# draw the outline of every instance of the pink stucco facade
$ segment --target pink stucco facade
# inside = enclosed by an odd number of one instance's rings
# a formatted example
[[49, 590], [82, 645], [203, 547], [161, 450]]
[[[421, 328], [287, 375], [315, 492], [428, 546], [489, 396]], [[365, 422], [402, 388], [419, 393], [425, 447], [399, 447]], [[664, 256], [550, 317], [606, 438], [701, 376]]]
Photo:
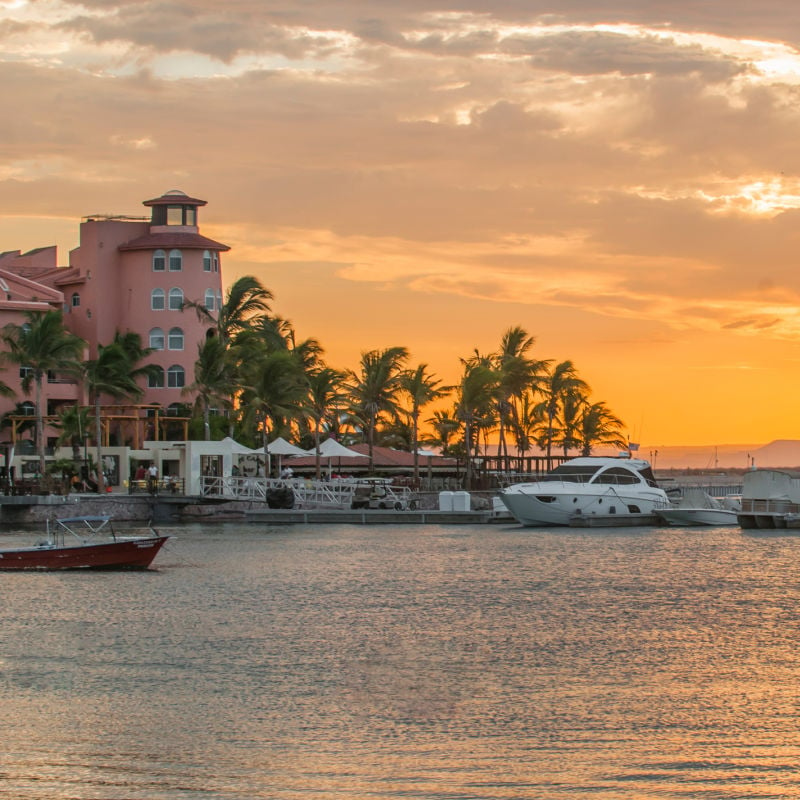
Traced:
[[[193, 309], [180, 310], [185, 300], [204, 304], [215, 318], [222, 299], [221, 256], [229, 247], [200, 235], [199, 212], [206, 202], [174, 190], [144, 202], [148, 216], [87, 216], [80, 224], [79, 246], [70, 252], [68, 267], [56, 267], [56, 248], [43, 248], [23, 254], [16, 250], [0, 254], [0, 276], [11, 291], [4, 294], [0, 283], [0, 324], [23, 321], [24, 310], [63, 308], [66, 326], [87, 341], [87, 358], [96, 356], [98, 345], [110, 343], [116, 332], [138, 332], [144, 345], [155, 348], [147, 360], [163, 368], [163, 380], [144, 381], [141, 403], [157, 404], [166, 409], [175, 404], [193, 402], [182, 390], [194, 381], [193, 371], [200, 343], [210, 334], [211, 324], [201, 321]], [[69, 392], [59, 386], [55, 393], [66, 402], [80, 399], [78, 388], [73, 385]], [[13, 407], [13, 400], [0, 402], [3, 411]]]

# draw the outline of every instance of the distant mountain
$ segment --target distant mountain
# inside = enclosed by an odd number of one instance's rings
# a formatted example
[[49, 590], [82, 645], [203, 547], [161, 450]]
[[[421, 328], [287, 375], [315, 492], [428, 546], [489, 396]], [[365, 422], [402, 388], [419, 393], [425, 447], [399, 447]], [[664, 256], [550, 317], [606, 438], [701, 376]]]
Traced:
[[642, 446], [635, 455], [653, 462], [658, 470], [669, 469], [728, 469], [732, 468], [745, 469], [752, 466], [759, 468], [780, 468], [795, 469], [800, 467], [800, 440], [776, 440], [767, 444], [748, 444], [693, 446]]

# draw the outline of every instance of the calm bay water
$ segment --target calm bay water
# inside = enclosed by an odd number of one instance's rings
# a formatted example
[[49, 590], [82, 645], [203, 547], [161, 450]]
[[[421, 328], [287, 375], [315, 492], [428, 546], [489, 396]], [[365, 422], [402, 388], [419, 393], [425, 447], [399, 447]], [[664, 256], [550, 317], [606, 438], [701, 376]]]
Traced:
[[[0, 574], [0, 736], [0, 798], [188, 800], [416, 798], [430, 800], [599, 798], [795, 798], [800, 796], [800, 613], [800, 537], [725, 530], [632, 529], [577, 531], [524, 530], [515, 526], [329, 526], [268, 529], [254, 525], [180, 526], [150, 573]], [[28, 544], [31, 537], [3, 535], [2, 543]]]

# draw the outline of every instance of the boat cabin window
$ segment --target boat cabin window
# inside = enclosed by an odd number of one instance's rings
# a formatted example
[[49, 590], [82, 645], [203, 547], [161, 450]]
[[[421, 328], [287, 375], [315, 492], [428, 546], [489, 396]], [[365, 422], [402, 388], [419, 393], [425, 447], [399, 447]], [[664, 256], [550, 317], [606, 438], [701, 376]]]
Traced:
[[647, 466], [639, 471], [643, 479], [644, 479], [648, 486], [653, 487], [657, 487], [657, 482], [651, 467]]
[[588, 483], [597, 471], [598, 466], [588, 466], [560, 465], [553, 470], [542, 477], [541, 481], [565, 481], [581, 483]]
[[625, 468], [619, 467], [612, 467], [598, 474], [592, 483], [601, 484], [608, 484], [617, 485], [624, 484], [628, 485], [641, 483], [638, 475]]

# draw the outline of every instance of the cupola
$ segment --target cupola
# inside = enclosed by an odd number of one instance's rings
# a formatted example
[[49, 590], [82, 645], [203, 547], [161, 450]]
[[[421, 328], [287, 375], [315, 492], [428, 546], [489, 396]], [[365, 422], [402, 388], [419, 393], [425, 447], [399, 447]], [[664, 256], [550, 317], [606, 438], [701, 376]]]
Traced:
[[152, 208], [151, 226], [184, 227], [196, 228], [198, 224], [197, 213], [198, 207], [206, 205], [206, 201], [190, 197], [180, 190], [174, 189], [157, 198], [145, 201], [144, 205]]

